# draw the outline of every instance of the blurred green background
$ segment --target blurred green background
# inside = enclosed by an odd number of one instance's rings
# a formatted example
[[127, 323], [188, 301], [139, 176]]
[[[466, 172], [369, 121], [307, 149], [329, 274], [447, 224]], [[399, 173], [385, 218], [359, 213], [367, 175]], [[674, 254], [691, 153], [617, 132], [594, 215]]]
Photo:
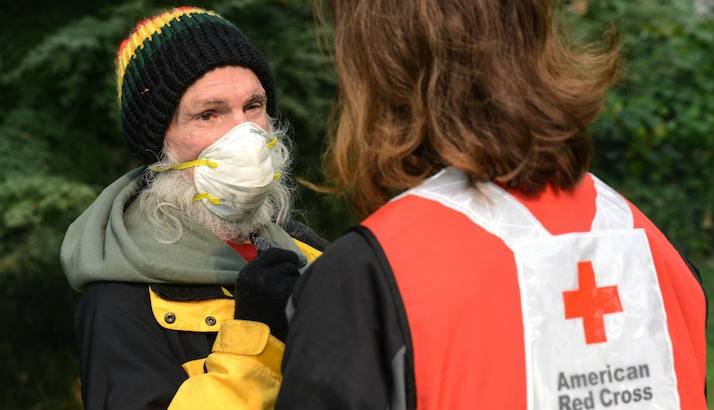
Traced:
[[[68, 287], [58, 261], [58, 250], [66, 227], [107, 184], [137, 164], [131, 161], [120, 135], [113, 74], [113, 55], [118, 44], [137, 20], [176, 2], [141, 1], [110, 5], [104, 2], [24, 0], [0, 6], [0, 246], [0, 315], [3, 327], [0, 333], [0, 409], [78, 409], [78, 363], [73, 350], [72, 311], [77, 295]], [[562, 3], [562, 12], [577, 40], [599, 40], [603, 31], [614, 27], [621, 35], [624, 47], [625, 67], [623, 81], [609, 94], [604, 114], [591, 130], [596, 150], [593, 171], [636, 203], [702, 271], [707, 288], [714, 289], [714, 227], [714, 16], [694, 6], [707, 0], [574, 0]], [[334, 76], [326, 54], [319, 49], [309, 2], [296, 0], [234, 0], [192, 3], [214, 9], [237, 24], [269, 57], [279, 88], [279, 108], [292, 125], [297, 159], [295, 175], [319, 183], [320, 158], [330, 105], [335, 93]], [[301, 189], [298, 204], [302, 217], [331, 240], [357, 220], [340, 201]], [[714, 342], [714, 329], [709, 328], [710, 341]]]

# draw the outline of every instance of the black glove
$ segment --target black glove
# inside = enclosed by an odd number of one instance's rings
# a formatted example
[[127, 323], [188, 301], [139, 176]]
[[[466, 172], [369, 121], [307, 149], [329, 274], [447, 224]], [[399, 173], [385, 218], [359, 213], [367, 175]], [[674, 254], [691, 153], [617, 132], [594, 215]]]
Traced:
[[271, 334], [283, 342], [287, 333], [287, 319], [285, 315], [285, 308], [293, 288], [299, 277], [299, 272], [298, 268], [299, 258], [294, 252], [277, 248], [270, 248], [260, 253], [254, 261], [248, 264], [241, 269], [236, 280], [235, 295], [236, 300], [235, 319], [249, 320], [265, 323], [270, 327]]

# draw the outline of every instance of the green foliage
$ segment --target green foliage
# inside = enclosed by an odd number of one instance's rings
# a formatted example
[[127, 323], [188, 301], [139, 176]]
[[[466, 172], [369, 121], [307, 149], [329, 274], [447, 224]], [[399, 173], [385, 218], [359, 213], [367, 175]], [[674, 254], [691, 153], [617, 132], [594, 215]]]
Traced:
[[60, 177], [34, 175], [10, 178], [0, 183], [0, 226], [4, 227], [0, 233], [0, 272], [16, 272], [41, 271], [45, 269], [56, 270], [59, 247], [64, 229], [72, 220], [73, 216], [80, 214], [96, 196], [97, 192], [84, 184], [73, 182]]
[[646, 213], [669, 237], [681, 251], [697, 259], [711, 257], [714, 243], [714, 188], [714, 50], [714, 19], [696, 16], [690, 1], [663, 1], [641, 0], [632, 1], [602, 0], [592, 3], [587, 15], [576, 23], [586, 34], [601, 31], [603, 27], [614, 24], [621, 34], [625, 62], [623, 82], [609, 94], [604, 115], [591, 129], [596, 151], [594, 166], [595, 172], [620, 190]]
[[113, 75], [113, 57], [116, 46], [132, 24], [142, 13], [142, 9], [137, 3], [116, 8], [106, 12], [107, 17], [81, 17], [57, 28], [54, 32], [20, 58], [12, 71], [0, 76], [0, 87], [8, 89], [9, 99], [14, 102], [8, 109], [8, 122], [12, 122], [13, 128], [29, 132], [47, 146], [45, 152], [51, 152], [46, 161], [47, 172], [66, 176], [70, 179], [90, 184], [104, 185], [110, 177], [122, 173], [131, 166], [119, 129], [118, 114]]

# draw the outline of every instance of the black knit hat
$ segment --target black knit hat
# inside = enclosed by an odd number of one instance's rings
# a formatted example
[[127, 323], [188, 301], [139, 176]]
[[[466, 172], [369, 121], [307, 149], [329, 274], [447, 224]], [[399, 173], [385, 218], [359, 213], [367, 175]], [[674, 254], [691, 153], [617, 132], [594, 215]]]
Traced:
[[237, 27], [213, 12], [191, 7], [179, 7], [139, 22], [118, 49], [116, 61], [117, 83], [123, 131], [132, 153], [145, 163], [157, 162], [163, 147], [165, 132], [185, 90], [207, 72], [215, 68], [225, 66], [240, 66], [251, 70], [258, 78], [266, 92], [268, 116], [277, 115], [275, 90], [271, 73], [264, 55], [254, 47]]

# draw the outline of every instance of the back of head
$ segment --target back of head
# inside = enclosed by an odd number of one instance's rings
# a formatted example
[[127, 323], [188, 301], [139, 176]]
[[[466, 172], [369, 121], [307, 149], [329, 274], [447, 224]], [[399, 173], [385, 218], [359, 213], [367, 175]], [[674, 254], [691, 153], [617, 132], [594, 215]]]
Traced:
[[550, 0], [332, 0], [329, 8], [334, 27], [335, 56], [340, 87], [339, 122], [328, 155], [328, 168], [337, 185], [350, 193], [357, 210], [368, 214], [400, 190], [410, 188], [444, 166], [453, 166], [466, 172], [473, 182], [496, 181], [529, 193], [537, 193], [550, 184], [563, 190], [573, 187], [588, 167], [591, 150], [585, 127], [597, 117], [605, 93], [617, 76], [619, 65], [618, 45], [612, 42], [607, 48], [579, 47], [565, 42], [556, 20], [556, 1]]

